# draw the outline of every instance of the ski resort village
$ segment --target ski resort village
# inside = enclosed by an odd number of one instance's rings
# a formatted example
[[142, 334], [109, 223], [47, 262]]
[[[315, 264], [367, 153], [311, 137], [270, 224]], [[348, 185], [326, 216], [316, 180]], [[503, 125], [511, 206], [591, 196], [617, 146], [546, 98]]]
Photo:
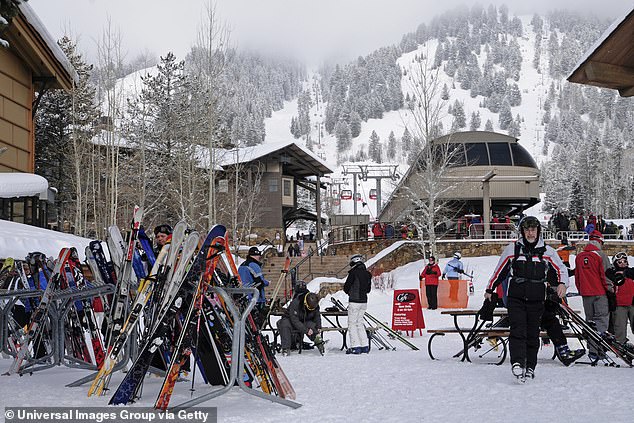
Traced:
[[413, 0], [323, 0], [319, 2], [234, 0], [149, 1], [0, 0], [0, 422], [435, 422], [496, 421], [631, 422], [634, 354], [634, 7], [632, 1], [536, 0], [530, 4]]

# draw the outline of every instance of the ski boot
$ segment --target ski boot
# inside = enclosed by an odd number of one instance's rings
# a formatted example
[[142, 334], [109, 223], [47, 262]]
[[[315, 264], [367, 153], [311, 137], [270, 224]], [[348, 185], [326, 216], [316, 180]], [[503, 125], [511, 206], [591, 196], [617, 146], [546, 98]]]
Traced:
[[370, 346], [364, 346], [359, 348], [361, 348], [361, 353], [363, 353], [368, 354], [370, 351]]
[[518, 363], [514, 363], [512, 366], [512, 372], [516, 379], [518, 383], [523, 384], [526, 382], [525, 369]]
[[325, 345], [327, 341], [324, 341], [319, 334], [315, 337], [314, 344], [314, 345], [319, 351], [322, 356], [325, 354]]
[[530, 368], [527, 368], [524, 375], [525, 381], [534, 379], [535, 377], [534, 369]]
[[349, 354], [358, 355], [362, 353], [361, 350], [362, 347], [351, 347], [353, 348], [349, 348], [346, 350], [346, 354]]
[[282, 349], [281, 354], [285, 357], [289, 355], [290, 354], [290, 350], [286, 348], [284, 349]]
[[559, 359], [565, 366], [569, 366], [586, 353], [585, 349], [572, 350], [571, 351], [567, 345], [562, 345], [557, 348], [556, 354]]

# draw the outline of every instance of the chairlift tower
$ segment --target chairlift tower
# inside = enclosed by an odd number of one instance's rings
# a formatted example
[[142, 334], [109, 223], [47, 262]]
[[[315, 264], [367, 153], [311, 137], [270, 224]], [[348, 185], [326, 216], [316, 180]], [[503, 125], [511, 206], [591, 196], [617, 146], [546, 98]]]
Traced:
[[384, 179], [390, 179], [393, 181], [400, 179], [401, 175], [397, 172], [398, 164], [359, 163], [350, 163], [342, 165], [343, 170], [342, 174], [346, 177], [350, 173], [353, 177], [353, 198], [355, 199], [354, 204], [354, 215], [357, 215], [357, 174], [363, 182], [369, 179], [375, 179], [376, 183], [376, 216], [378, 217], [380, 213], [382, 205], [381, 186], [381, 181]]

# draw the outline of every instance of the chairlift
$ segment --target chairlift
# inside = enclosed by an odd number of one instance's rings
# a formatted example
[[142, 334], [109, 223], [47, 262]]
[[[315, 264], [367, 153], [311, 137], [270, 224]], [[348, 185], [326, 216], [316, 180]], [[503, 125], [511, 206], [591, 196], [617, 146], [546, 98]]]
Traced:
[[370, 189], [369, 194], [369, 198], [373, 200], [376, 200], [377, 198], [377, 190], [373, 188], [374, 189]]
[[356, 194], [355, 192], [355, 200], [358, 201], [362, 201], [362, 198], [361, 193], [357, 192]]
[[352, 190], [350, 190], [344, 189], [343, 191], [342, 189], [340, 196], [341, 200], [348, 200], [352, 199]]

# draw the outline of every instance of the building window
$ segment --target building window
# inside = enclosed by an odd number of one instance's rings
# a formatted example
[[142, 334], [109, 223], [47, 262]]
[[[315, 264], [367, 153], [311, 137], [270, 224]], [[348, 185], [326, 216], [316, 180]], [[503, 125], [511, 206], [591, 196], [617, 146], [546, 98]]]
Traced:
[[229, 186], [228, 181], [227, 179], [223, 179], [218, 181], [218, 192], [223, 193], [228, 193]]
[[270, 178], [269, 181], [268, 186], [269, 184], [269, 192], [278, 192], [279, 190], [279, 180], [276, 178]]
[[497, 165], [512, 166], [511, 155], [508, 143], [488, 143], [489, 152], [491, 161], [491, 165]]
[[290, 197], [292, 194], [291, 190], [292, 186], [291, 180], [285, 179], [283, 181], [283, 196], [285, 196]]
[[486, 143], [466, 143], [467, 162], [469, 166], [489, 166], [489, 159], [487, 150]]
[[514, 165], [516, 166], [537, 168], [537, 165], [532, 157], [521, 145], [517, 144], [511, 144], [511, 148], [513, 155]]

